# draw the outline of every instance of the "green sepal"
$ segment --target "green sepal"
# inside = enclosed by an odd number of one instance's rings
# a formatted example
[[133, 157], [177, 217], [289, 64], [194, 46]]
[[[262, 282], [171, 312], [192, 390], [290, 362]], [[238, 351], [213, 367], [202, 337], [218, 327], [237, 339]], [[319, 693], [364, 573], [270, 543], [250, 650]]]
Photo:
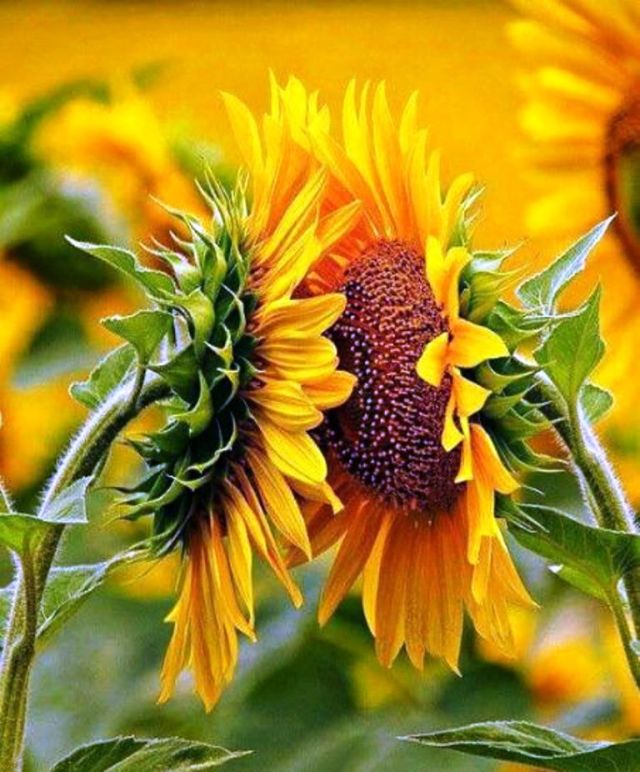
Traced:
[[136, 353], [134, 348], [128, 343], [112, 351], [100, 361], [93, 370], [87, 380], [71, 384], [69, 391], [73, 398], [90, 409], [96, 409], [114, 389], [121, 385], [128, 375], [133, 370], [136, 360]]
[[177, 394], [188, 402], [195, 398], [198, 392], [199, 374], [199, 365], [192, 342], [183, 348], [171, 356], [171, 358], [164, 362], [150, 364], [149, 368], [162, 377]]
[[214, 410], [212, 396], [205, 377], [202, 372], [198, 372], [199, 384], [199, 393], [198, 398], [195, 404], [190, 410], [176, 413], [171, 416], [173, 421], [182, 422], [188, 425], [191, 437], [201, 434], [207, 428], [213, 416]]
[[609, 391], [598, 386], [592, 383], [585, 383], [582, 389], [581, 398], [581, 405], [587, 420], [591, 423], [595, 423], [603, 417], [611, 408], [614, 402], [613, 396]]
[[146, 309], [127, 316], [114, 316], [103, 319], [101, 323], [107, 329], [130, 343], [136, 351], [141, 364], [147, 364], [153, 356], [161, 342], [173, 327], [173, 315], [160, 310], [150, 310]]
[[150, 296], [155, 299], [160, 300], [173, 295], [175, 291], [175, 284], [168, 275], [159, 271], [143, 267], [139, 262], [135, 254], [129, 250], [119, 247], [89, 243], [75, 240], [67, 236], [67, 241], [77, 248], [102, 260], [136, 281], [146, 292]]
[[214, 307], [211, 301], [200, 288], [196, 288], [188, 295], [181, 297], [177, 302], [177, 306], [185, 310], [190, 320], [193, 327], [193, 337], [195, 353], [198, 358], [201, 358], [204, 352], [206, 343], [210, 337], [214, 327], [215, 321], [215, 314]]

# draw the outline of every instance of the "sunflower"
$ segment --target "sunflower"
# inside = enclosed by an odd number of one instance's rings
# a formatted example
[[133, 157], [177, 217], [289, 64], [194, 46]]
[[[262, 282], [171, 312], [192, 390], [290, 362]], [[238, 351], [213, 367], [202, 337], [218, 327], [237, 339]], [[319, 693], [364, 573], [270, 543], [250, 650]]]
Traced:
[[[639, 393], [637, 380], [629, 377], [636, 356], [635, 342], [640, 334], [638, 295], [640, 288], [640, 214], [638, 192], [640, 148], [640, 16], [635, 0], [616, 0], [600, 4], [587, 0], [554, 0], [546, 2], [511, 0], [528, 17], [511, 23], [510, 36], [525, 58], [527, 69], [520, 79], [527, 99], [520, 118], [529, 143], [527, 155], [545, 194], [528, 209], [528, 226], [532, 232], [551, 238], [572, 238], [613, 211], [618, 213], [611, 233], [603, 242], [586, 278], [601, 277], [605, 293], [601, 311], [605, 337], [616, 356], [606, 358], [598, 376], [616, 395], [616, 436], [625, 445], [620, 426], [635, 415]], [[637, 427], [625, 432], [633, 449]], [[637, 475], [631, 474], [628, 481], [637, 480]]]
[[[376, 87], [371, 106], [367, 87], [358, 101], [353, 83], [347, 91], [342, 117], [343, 142], [332, 137], [327, 108], [317, 109], [317, 95], [308, 96], [300, 83], [293, 81], [277, 92], [291, 114], [307, 117], [297, 142], [330, 177], [320, 204], [323, 216], [337, 218], [342, 210], [359, 202], [363, 210], [304, 281], [304, 293], [321, 296], [337, 291], [347, 299], [344, 312], [329, 330], [343, 368], [358, 379], [347, 403], [331, 410], [315, 434], [328, 457], [331, 483], [345, 506], [338, 514], [321, 501], [304, 507], [314, 556], [341, 542], [318, 609], [321, 624], [327, 621], [358, 577], [363, 574], [363, 605], [381, 663], [390, 667], [404, 643], [413, 665], [422, 669], [425, 652], [441, 658], [457, 670], [465, 608], [480, 633], [507, 651], [513, 647], [507, 611], [511, 604], [532, 604], [511, 561], [495, 513], [495, 494], [511, 494], [519, 485], [500, 456], [481, 410], [490, 402], [491, 388], [478, 382], [478, 368], [493, 372], [509, 359], [509, 350], [499, 334], [475, 321], [487, 315], [472, 290], [479, 261], [470, 253], [464, 231], [473, 179], [467, 174], [454, 180], [443, 197], [440, 182], [438, 153], [427, 153], [426, 132], [417, 127], [415, 95], [409, 100], [397, 130], [388, 108], [383, 85]], [[246, 139], [255, 133], [250, 116], [237, 113], [237, 130], [253, 166], [255, 145]], [[305, 561], [304, 551], [293, 550], [291, 564]]]
[[[170, 268], [170, 275], [138, 267], [133, 272], [156, 302], [149, 327], [166, 325], [168, 308], [173, 311], [171, 332], [163, 344], [164, 358], [149, 365], [165, 383], [166, 425], [160, 430], [130, 441], [149, 465], [149, 473], [135, 489], [126, 491], [120, 505], [126, 518], [154, 515], [154, 543], [160, 557], [179, 544], [183, 553], [178, 599], [168, 618], [174, 629], [161, 673], [161, 703], [171, 696], [179, 673], [188, 666], [193, 670], [196, 690], [209, 711], [233, 675], [238, 655], [238, 632], [254, 641], [254, 600], [251, 574], [254, 551], [271, 567], [297, 607], [303, 601], [281, 555], [279, 540], [311, 558], [311, 547], [300, 502], [318, 500], [336, 512], [341, 504], [327, 483], [326, 460], [310, 432], [321, 424], [324, 412], [345, 402], [354, 386], [355, 376], [339, 369], [336, 345], [323, 334], [344, 313], [345, 295], [335, 292], [306, 296], [297, 293], [310, 271], [360, 215], [360, 205], [352, 203], [323, 216], [320, 211], [328, 180], [326, 172], [310, 162], [294, 140], [302, 122], [314, 117], [313, 105], [302, 117], [287, 112], [285, 102], [276, 99], [260, 133], [251, 115], [230, 95], [225, 96], [233, 122], [244, 118], [248, 132], [242, 139], [251, 143], [256, 156], [251, 172], [250, 206], [242, 178], [230, 193], [211, 178], [202, 191], [212, 213], [209, 221], [175, 212], [189, 239], [175, 237], [175, 246], [159, 246], [150, 251]], [[122, 250], [84, 245], [85, 250], [123, 266]], [[122, 330], [122, 318], [107, 327]]]

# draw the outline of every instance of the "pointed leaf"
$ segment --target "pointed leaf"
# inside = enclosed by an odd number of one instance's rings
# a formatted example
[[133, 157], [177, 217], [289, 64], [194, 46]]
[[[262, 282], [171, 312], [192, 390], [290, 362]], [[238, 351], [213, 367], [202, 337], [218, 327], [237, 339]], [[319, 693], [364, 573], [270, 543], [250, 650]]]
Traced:
[[570, 407], [577, 403], [582, 387], [604, 354], [604, 344], [600, 336], [599, 325], [599, 304], [602, 290], [598, 286], [583, 306], [573, 315], [562, 320], [549, 335], [542, 346], [535, 353], [535, 358], [558, 388]]
[[556, 299], [562, 291], [578, 273], [584, 269], [588, 255], [603, 237], [614, 216], [612, 216], [599, 223], [590, 231], [578, 240], [558, 259], [543, 271], [524, 282], [517, 290], [517, 294], [524, 305], [528, 308], [550, 313], [554, 312]]
[[146, 364], [154, 354], [159, 344], [173, 326], [173, 319], [171, 315], [159, 310], [149, 310], [145, 309], [128, 316], [112, 316], [101, 321], [104, 327], [130, 343], [136, 350], [141, 363]]
[[602, 741], [596, 742], [581, 740], [557, 731], [526, 722], [503, 721], [473, 724], [460, 728], [409, 736], [402, 739], [433, 747], [452, 749], [473, 755], [528, 764], [535, 767], [561, 772], [638, 772], [640, 756], [640, 739], [617, 743]]
[[228, 762], [246, 755], [246, 752], [232, 752], [218, 746], [177, 738], [140, 739], [133, 737], [119, 737], [98, 742], [78, 748], [52, 768], [51, 772], [172, 772], [173, 770], [207, 772]]
[[38, 627], [38, 646], [43, 647], [66, 621], [75, 614], [94, 591], [101, 587], [110, 575], [122, 565], [140, 560], [147, 553], [140, 550], [132, 550], [118, 555], [109, 560], [97, 564], [56, 567], [52, 569], [43, 596]]
[[608, 391], [592, 383], [586, 383], [582, 391], [581, 398], [582, 407], [586, 417], [590, 423], [595, 423], [609, 411], [614, 402], [612, 394]]
[[595, 596], [604, 600], [614, 591], [617, 583], [625, 573], [640, 566], [640, 535], [618, 532], [584, 524], [558, 511], [544, 507], [529, 505], [520, 505], [529, 525], [534, 522], [538, 524], [538, 529], [523, 529], [518, 522], [510, 522], [509, 529], [523, 546], [562, 567], [556, 570], [564, 579]]
[[134, 253], [129, 250], [115, 246], [94, 244], [86, 242], [77, 241], [67, 236], [67, 241], [77, 248], [102, 260], [132, 278], [146, 290], [147, 294], [156, 299], [162, 299], [173, 295], [175, 291], [175, 286], [171, 278], [165, 273], [143, 267]]
[[116, 387], [120, 386], [135, 362], [136, 356], [134, 348], [127, 343], [111, 352], [103, 359], [99, 363], [94, 369], [86, 381], [73, 383], [70, 388], [71, 395], [79, 402], [91, 409], [97, 408]]
[[35, 539], [41, 538], [53, 525], [31, 514], [11, 513], [0, 513], [0, 543], [21, 556], [29, 544]]
[[65, 524], [83, 524], [88, 522], [87, 518], [86, 499], [89, 487], [93, 480], [93, 476], [85, 476], [75, 481], [67, 487], [51, 501], [42, 519], [50, 523]]

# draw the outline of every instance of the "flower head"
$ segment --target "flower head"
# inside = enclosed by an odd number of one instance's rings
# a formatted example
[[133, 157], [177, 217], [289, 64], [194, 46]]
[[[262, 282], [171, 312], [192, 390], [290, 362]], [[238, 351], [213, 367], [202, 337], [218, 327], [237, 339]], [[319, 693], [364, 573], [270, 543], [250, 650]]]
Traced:
[[[454, 180], [444, 195], [441, 190], [438, 153], [427, 153], [426, 132], [417, 127], [415, 97], [410, 100], [397, 128], [390, 115], [383, 85], [376, 88], [371, 101], [366, 87], [358, 101], [353, 84], [347, 91], [342, 118], [343, 141], [333, 138], [325, 112], [307, 122], [305, 144], [319, 165], [328, 168], [329, 180], [321, 208], [328, 215], [359, 200], [363, 215], [348, 228], [304, 284], [308, 293], [341, 292], [346, 298], [346, 309], [328, 333], [339, 351], [340, 366], [358, 378], [348, 402], [330, 411], [316, 433], [329, 458], [332, 481], [345, 506], [337, 515], [320, 502], [307, 508], [308, 524], [314, 555], [341, 541], [321, 602], [319, 616], [325, 623], [360, 574], [363, 578], [363, 604], [381, 662], [390, 666], [404, 644], [414, 665], [422, 668], [425, 652], [445, 659], [454, 670], [457, 666], [465, 608], [479, 632], [507, 650], [512, 646], [507, 607], [531, 602], [514, 569], [495, 515], [497, 494], [511, 494], [519, 485], [504, 461], [510, 454], [514, 469], [524, 448], [516, 424], [527, 412], [523, 385], [512, 385], [527, 376], [511, 361], [509, 348], [497, 331], [505, 308], [497, 300], [506, 277], [496, 271], [504, 256], [471, 254], [466, 233], [473, 181], [467, 174]], [[513, 378], [510, 398], [495, 395]], [[304, 91], [298, 85], [297, 110], [303, 115]], [[511, 420], [511, 434], [501, 429]], [[291, 85], [282, 95], [295, 92]]]
[[[572, 238], [612, 212], [618, 212], [610, 235], [604, 240], [589, 273], [601, 279], [606, 297], [601, 309], [604, 335], [616, 352], [599, 370], [599, 379], [616, 393], [615, 415], [625, 419], [616, 421], [616, 432], [622, 432], [635, 412], [639, 394], [636, 380], [627, 377], [636, 354], [634, 342], [640, 332], [637, 298], [640, 282], [640, 220], [638, 216], [638, 183], [640, 148], [640, 20], [634, 0], [620, 0], [600, 4], [581, 0], [559, 0], [553, 3], [512, 0], [525, 17], [510, 24], [510, 34], [528, 66], [521, 79], [526, 101], [520, 117], [528, 142], [527, 157], [533, 165], [542, 195], [528, 210], [528, 226], [535, 232], [551, 238]], [[625, 429], [633, 448], [636, 429]], [[638, 478], [633, 472], [624, 478], [632, 485]]]
[[[311, 547], [299, 501], [317, 499], [336, 511], [340, 504], [327, 483], [326, 461], [310, 432], [322, 423], [323, 411], [341, 404], [351, 393], [356, 377], [338, 369], [336, 346], [323, 333], [343, 314], [345, 297], [337, 292], [306, 296], [297, 292], [312, 268], [350, 225], [357, 207], [323, 218], [319, 210], [327, 180], [326, 173], [312, 164], [299, 165], [295, 141], [296, 119], [277, 106], [266, 119], [263, 139], [251, 119], [246, 139], [257, 155], [251, 170], [251, 206], [247, 202], [242, 178], [230, 193], [213, 180], [202, 190], [212, 212], [210, 222], [175, 211], [189, 237], [176, 236], [172, 247], [158, 245], [151, 252], [169, 268], [168, 275], [142, 267], [131, 253], [87, 244], [83, 247], [135, 276], [155, 303], [156, 309], [106, 322], [107, 327], [131, 341], [165, 386], [166, 426], [133, 442], [149, 466], [149, 475], [123, 498], [124, 514], [131, 518], [153, 513], [156, 548], [161, 553], [181, 544], [184, 554], [178, 602], [167, 619], [175, 626], [162, 671], [161, 702], [169, 698], [181, 669], [192, 667], [196, 690], [209, 710], [233, 675], [238, 653], [238, 631], [254, 640], [254, 603], [251, 573], [254, 552], [263, 558], [283, 584], [295, 605], [301, 604], [301, 594], [291, 578], [279, 550], [279, 539], [311, 558]], [[227, 96], [232, 115], [243, 107]]]

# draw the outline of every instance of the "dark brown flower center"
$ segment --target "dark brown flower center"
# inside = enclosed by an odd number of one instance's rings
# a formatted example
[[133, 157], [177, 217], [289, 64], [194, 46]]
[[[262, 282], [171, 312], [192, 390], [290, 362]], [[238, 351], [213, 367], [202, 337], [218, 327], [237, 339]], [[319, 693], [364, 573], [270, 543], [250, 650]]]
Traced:
[[450, 508], [461, 488], [454, 483], [460, 464], [460, 449], [446, 453], [441, 443], [445, 411], [451, 389], [451, 378], [446, 374], [440, 387], [432, 387], [417, 377], [416, 364], [426, 344], [448, 328], [425, 277], [424, 257], [408, 245], [395, 241], [380, 241], [369, 248], [347, 269], [340, 289], [348, 298], [345, 312], [329, 333], [338, 350], [341, 367], [357, 376], [358, 381], [350, 399], [341, 407], [329, 412], [322, 430], [324, 440], [346, 469], [366, 487], [395, 505], [432, 512]]
[[611, 209], [618, 213], [614, 226], [628, 256], [636, 269], [640, 272], [640, 86], [637, 91], [625, 102], [610, 123], [607, 136], [607, 151], [605, 157], [606, 188]]

